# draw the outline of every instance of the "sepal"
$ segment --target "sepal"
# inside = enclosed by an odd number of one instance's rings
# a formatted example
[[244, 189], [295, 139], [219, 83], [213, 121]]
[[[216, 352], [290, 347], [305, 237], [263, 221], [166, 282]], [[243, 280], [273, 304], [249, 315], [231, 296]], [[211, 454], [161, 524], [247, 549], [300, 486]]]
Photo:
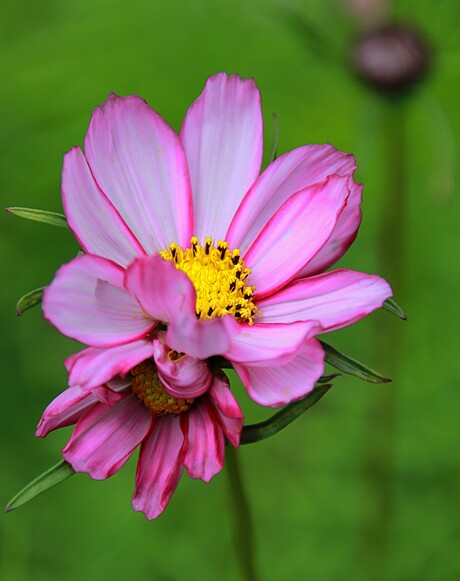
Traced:
[[389, 298], [384, 301], [382, 308], [386, 310], [395, 315], [403, 320], [407, 320], [407, 316], [403, 310], [396, 302], [393, 298]]
[[270, 152], [268, 164], [270, 164], [277, 159], [278, 155], [277, 156], [278, 144], [278, 136], [279, 128], [277, 115], [273, 112], [273, 122], [274, 126], [273, 131], [273, 138]]
[[5, 512], [9, 512], [33, 499], [33, 498], [65, 480], [74, 474], [75, 472], [71, 465], [64, 460], [62, 460], [45, 472], [40, 475], [27, 485], [17, 494], [10, 500], [5, 509]]
[[63, 214], [55, 212], [36, 209], [20, 207], [10, 207], [5, 210], [17, 216], [22, 218], [44, 223], [63, 228], [68, 228], [67, 220]]
[[325, 352], [325, 362], [343, 372], [368, 382], [376, 384], [387, 383], [391, 381], [391, 379], [370, 368], [353, 358], [337, 350], [328, 344], [320, 340], [320, 342]]
[[16, 313], [19, 317], [26, 311], [36, 306], [42, 302], [44, 287], [40, 287], [29, 292], [22, 296], [18, 301], [16, 305]]

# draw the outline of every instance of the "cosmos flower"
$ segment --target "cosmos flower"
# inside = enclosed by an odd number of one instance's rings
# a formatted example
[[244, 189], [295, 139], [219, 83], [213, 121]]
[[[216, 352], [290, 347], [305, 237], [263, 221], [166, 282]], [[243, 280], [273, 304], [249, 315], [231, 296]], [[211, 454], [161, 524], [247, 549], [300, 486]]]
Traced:
[[263, 126], [259, 92], [253, 81], [220, 74], [209, 79], [203, 92], [188, 110], [179, 135], [139, 97], [111, 97], [93, 113], [84, 149], [74, 148], [63, 158], [62, 195], [68, 223], [86, 254], [61, 267], [44, 295], [43, 308], [46, 319], [66, 335], [90, 346], [67, 360], [70, 387], [49, 406], [37, 431], [40, 436], [59, 426], [76, 423], [74, 433], [62, 456], [78, 471], [88, 472], [93, 478], [106, 478], [119, 469], [137, 446], [141, 445], [133, 506], [151, 518], [162, 511], [177, 484], [183, 465], [191, 476], [208, 480], [222, 468], [224, 435], [237, 447], [242, 426], [242, 415], [216, 362], [223, 357], [231, 363], [253, 400], [265, 406], [282, 406], [311, 392], [324, 367], [324, 353], [315, 336], [353, 323], [377, 308], [392, 294], [387, 282], [377, 276], [341, 269], [320, 274], [342, 256], [355, 238], [360, 222], [361, 186], [354, 182], [355, 159], [327, 144], [303, 146], [281, 156], [261, 173]]

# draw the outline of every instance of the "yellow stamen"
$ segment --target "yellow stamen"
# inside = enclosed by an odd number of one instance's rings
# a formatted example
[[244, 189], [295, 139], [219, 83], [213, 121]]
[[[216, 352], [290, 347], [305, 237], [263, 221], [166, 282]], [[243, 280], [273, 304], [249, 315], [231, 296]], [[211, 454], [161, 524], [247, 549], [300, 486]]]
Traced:
[[153, 360], [146, 360], [133, 368], [130, 373], [132, 377], [131, 388], [133, 392], [144, 404], [151, 413], [157, 416], [168, 414], [179, 414], [188, 410], [194, 401], [194, 399], [176, 399], [166, 392], [158, 376]]
[[184, 272], [192, 282], [197, 292], [196, 313], [200, 319], [210, 319], [229, 314], [241, 321], [253, 324], [254, 318], [259, 312], [251, 299], [256, 288], [252, 286], [246, 286], [245, 282], [251, 271], [242, 260], [238, 249], [229, 250], [227, 241], [219, 241], [215, 248], [211, 238], [206, 238], [204, 247], [200, 245], [197, 237], [191, 237], [191, 247], [184, 249], [173, 243], [159, 254], [164, 260], [173, 262], [176, 268]]

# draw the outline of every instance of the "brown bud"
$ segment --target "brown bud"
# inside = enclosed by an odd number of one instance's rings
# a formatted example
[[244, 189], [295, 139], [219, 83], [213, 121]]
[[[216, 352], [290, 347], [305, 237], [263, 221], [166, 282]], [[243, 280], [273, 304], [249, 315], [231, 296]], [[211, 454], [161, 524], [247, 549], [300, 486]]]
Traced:
[[416, 29], [407, 25], [387, 25], [365, 32], [356, 42], [352, 51], [352, 66], [356, 74], [364, 83], [381, 92], [396, 94], [404, 92], [422, 79], [428, 71], [430, 62], [430, 52], [428, 46], [423, 37]]

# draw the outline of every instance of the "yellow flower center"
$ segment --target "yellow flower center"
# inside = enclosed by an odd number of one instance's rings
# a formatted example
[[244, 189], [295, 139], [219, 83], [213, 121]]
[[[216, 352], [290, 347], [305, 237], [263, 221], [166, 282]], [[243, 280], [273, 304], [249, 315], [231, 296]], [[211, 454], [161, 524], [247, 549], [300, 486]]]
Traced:
[[179, 414], [188, 410], [194, 401], [194, 399], [176, 399], [166, 392], [158, 376], [153, 360], [147, 360], [134, 367], [130, 372], [132, 377], [131, 388], [133, 392], [144, 404], [151, 413], [157, 416], [168, 414]]
[[164, 260], [173, 262], [176, 268], [188, 275], [197, 292], [196, 313], [200, 319], [208, 319], [229, 314], [238, 319], [252, 325], [255, 317], [259, 312], [252, 299], [255, 287], [246, 285], [245, 282], [251, 271], [242, 260], [238, 249], [229, 250], [227, 242], [219, 241], [215, 248], [211, 238], [206, 238], [204, 247], [200, 245], [197, 237], [191, 237], [191, 247], [184, 249], [173, 243], [159, 254]]

